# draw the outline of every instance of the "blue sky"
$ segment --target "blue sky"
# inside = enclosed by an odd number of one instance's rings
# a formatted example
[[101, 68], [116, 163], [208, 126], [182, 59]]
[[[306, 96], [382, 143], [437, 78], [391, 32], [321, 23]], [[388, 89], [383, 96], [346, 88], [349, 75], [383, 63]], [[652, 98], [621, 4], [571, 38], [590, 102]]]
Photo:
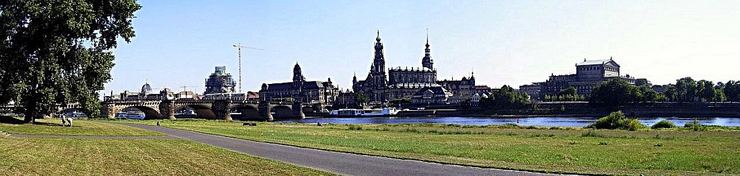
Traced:
[[130, 44], [121, 43], [117, 50], [113, 78], [106, 86], [105, 94], [111, 91], [138, 90], [146, 80], [157, 90], [167, 87], [180, 91], [186, 85], [188, 90], [204, 91], [204, 80], [214, 70], [214, 66], [224, 65], [237, 78], [237, 54], [232, 45], [238, 42], [264, 50], [243, 50], [243, 90], [258, 90], [260, 83], [290, 81], [294, 63], [300, 63], [307, 80], [325, 80], [329, 77], [342, 88], [350, 88], [353, 73], [363, 80], [372, 62], [375, 33], [379, 29], [385, 46], [386, 66], [421, 66], [426, 32], [428, 27], [433, 60], [440, 79], [468, 76], [474, 71], [478, 83], [498, 87], [505, 84], [517, 87], [522, 84], [546, 80], [550, 74], [567, 74], [575, 72], [574, 64], [585, 59], [607, 59], [612, 56], [622, 67], [622, 73], [647, 78], [657, 84], [670, 83], [685, 76], [716, 81], [740, 80], [740, 1], [628, 1], [624, 0], [552, 1], [488, 1], [444, 1], [440, 0], [420, 1], [357, 1], [351, 0], [323, 1], [237, 1], [145, 0], [138, 2], [144, 7], [135, 14], [134, 25], [137, 35]]

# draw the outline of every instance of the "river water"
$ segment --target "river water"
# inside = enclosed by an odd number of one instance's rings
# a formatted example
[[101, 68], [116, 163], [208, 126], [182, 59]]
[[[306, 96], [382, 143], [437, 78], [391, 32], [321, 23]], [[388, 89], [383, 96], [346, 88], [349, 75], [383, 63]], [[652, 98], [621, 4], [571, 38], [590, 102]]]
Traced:
[[[473, 125], [492, 125], [515, 124], [522, 126], [532, 126], [583, 127], [595, 121], [597, 117], [533, 117], [511, 118], [498, 118], [476, 117], [366, 117], [344, 118], [333, 118], [310, 117], [300, 120], [286, 120], [284, 121], [303, 123], [321, 123], [344, 124], [390, 124], [421, 123], [444, 124]], [[740, 118], [732, 117], [714, 117], [712, 118], [696, 118], [702, 125], [736, 126], [740, 126]], [[691, 123], [695, 118], [661, 117], [653, 117], [649, 118], [639, 118], [640, 122], [646, 125], [650, 126], [662, 120], [670, 120], [678, 126], [683, 126], [687, 123]]]

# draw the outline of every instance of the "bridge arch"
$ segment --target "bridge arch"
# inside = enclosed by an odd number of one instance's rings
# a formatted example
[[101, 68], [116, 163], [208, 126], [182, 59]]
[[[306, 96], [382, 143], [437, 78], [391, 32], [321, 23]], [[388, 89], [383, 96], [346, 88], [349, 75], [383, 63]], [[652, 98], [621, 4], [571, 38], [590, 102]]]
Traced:
[[129, 106], [122, 109], [122, 112], [127, 112], [132, 110], [130, 109], [135, 109], [140, 111], [144, 113], [144, 119], [161, 119], [162, 117], [158, 109], [146, 106]]
[[210, 106], [206, 105], [198, 104], [194, 104], [192, 105], [184, 105], [178, 106], [175, 108], [175, 112], [181, 112], [182, 110], [191, 109], [195, 112], [197, 118], [215, 119], [216, 117], [215, 113], [213, 111]]
[[259, 112], [259, 109], [257, 105], [241, 104], [243, 105], [235, 105], [230, 108], [232, 112], [240, 113], [239, 114], [236, 119], [245, 120], [260, 120], [264, 119], [262, 118]]
[[273, 118], [278, 119], [282, 119], [291, 118], [294, 116], [292, 108], [290, 105], [276, 105], [271, 108], [271, 112], [273, 116]]

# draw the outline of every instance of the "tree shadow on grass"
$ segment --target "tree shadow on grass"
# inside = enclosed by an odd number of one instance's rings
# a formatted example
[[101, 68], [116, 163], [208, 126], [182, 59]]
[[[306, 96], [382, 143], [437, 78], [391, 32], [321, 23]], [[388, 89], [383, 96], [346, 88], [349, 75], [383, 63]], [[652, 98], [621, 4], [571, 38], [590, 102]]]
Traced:
[[0, 123], [9, 124], [24, 124], [23, 120], [14, 117], [6, 116], [0, 116]]
[[[20, 119], [15, 117], [7, 116], [0, 116], [0, 123], [5, 124], [13, 124], [17, 125], [24, 124], [29, 124]], [[32, 123], [35, 125], [56, 126], [61, 126], [61, 124], [55, 123], [43, 122], [39, 122], [37, 121]]]
[[57, 123], [41, 122], [35, 122], [32, 124], [37, 125], [53, 126], [62, 126], [62, 125]]

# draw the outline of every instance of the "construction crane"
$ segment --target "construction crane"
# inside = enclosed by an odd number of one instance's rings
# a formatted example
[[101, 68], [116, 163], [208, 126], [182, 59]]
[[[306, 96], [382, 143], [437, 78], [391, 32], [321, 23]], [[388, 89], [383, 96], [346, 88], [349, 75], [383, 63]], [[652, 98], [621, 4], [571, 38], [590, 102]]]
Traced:
[[259, 50], [263, 50], [263, 49], [246, 46], [241, 45], [241, 43], [236, 43], [238, 44], [233, 45], [233, 47], [237, 48], [238, 52], [238, 69], [239, 75], [238, 92], [242, 92], [242, 65], [241, 50], [242, 48], [246, 49]]

